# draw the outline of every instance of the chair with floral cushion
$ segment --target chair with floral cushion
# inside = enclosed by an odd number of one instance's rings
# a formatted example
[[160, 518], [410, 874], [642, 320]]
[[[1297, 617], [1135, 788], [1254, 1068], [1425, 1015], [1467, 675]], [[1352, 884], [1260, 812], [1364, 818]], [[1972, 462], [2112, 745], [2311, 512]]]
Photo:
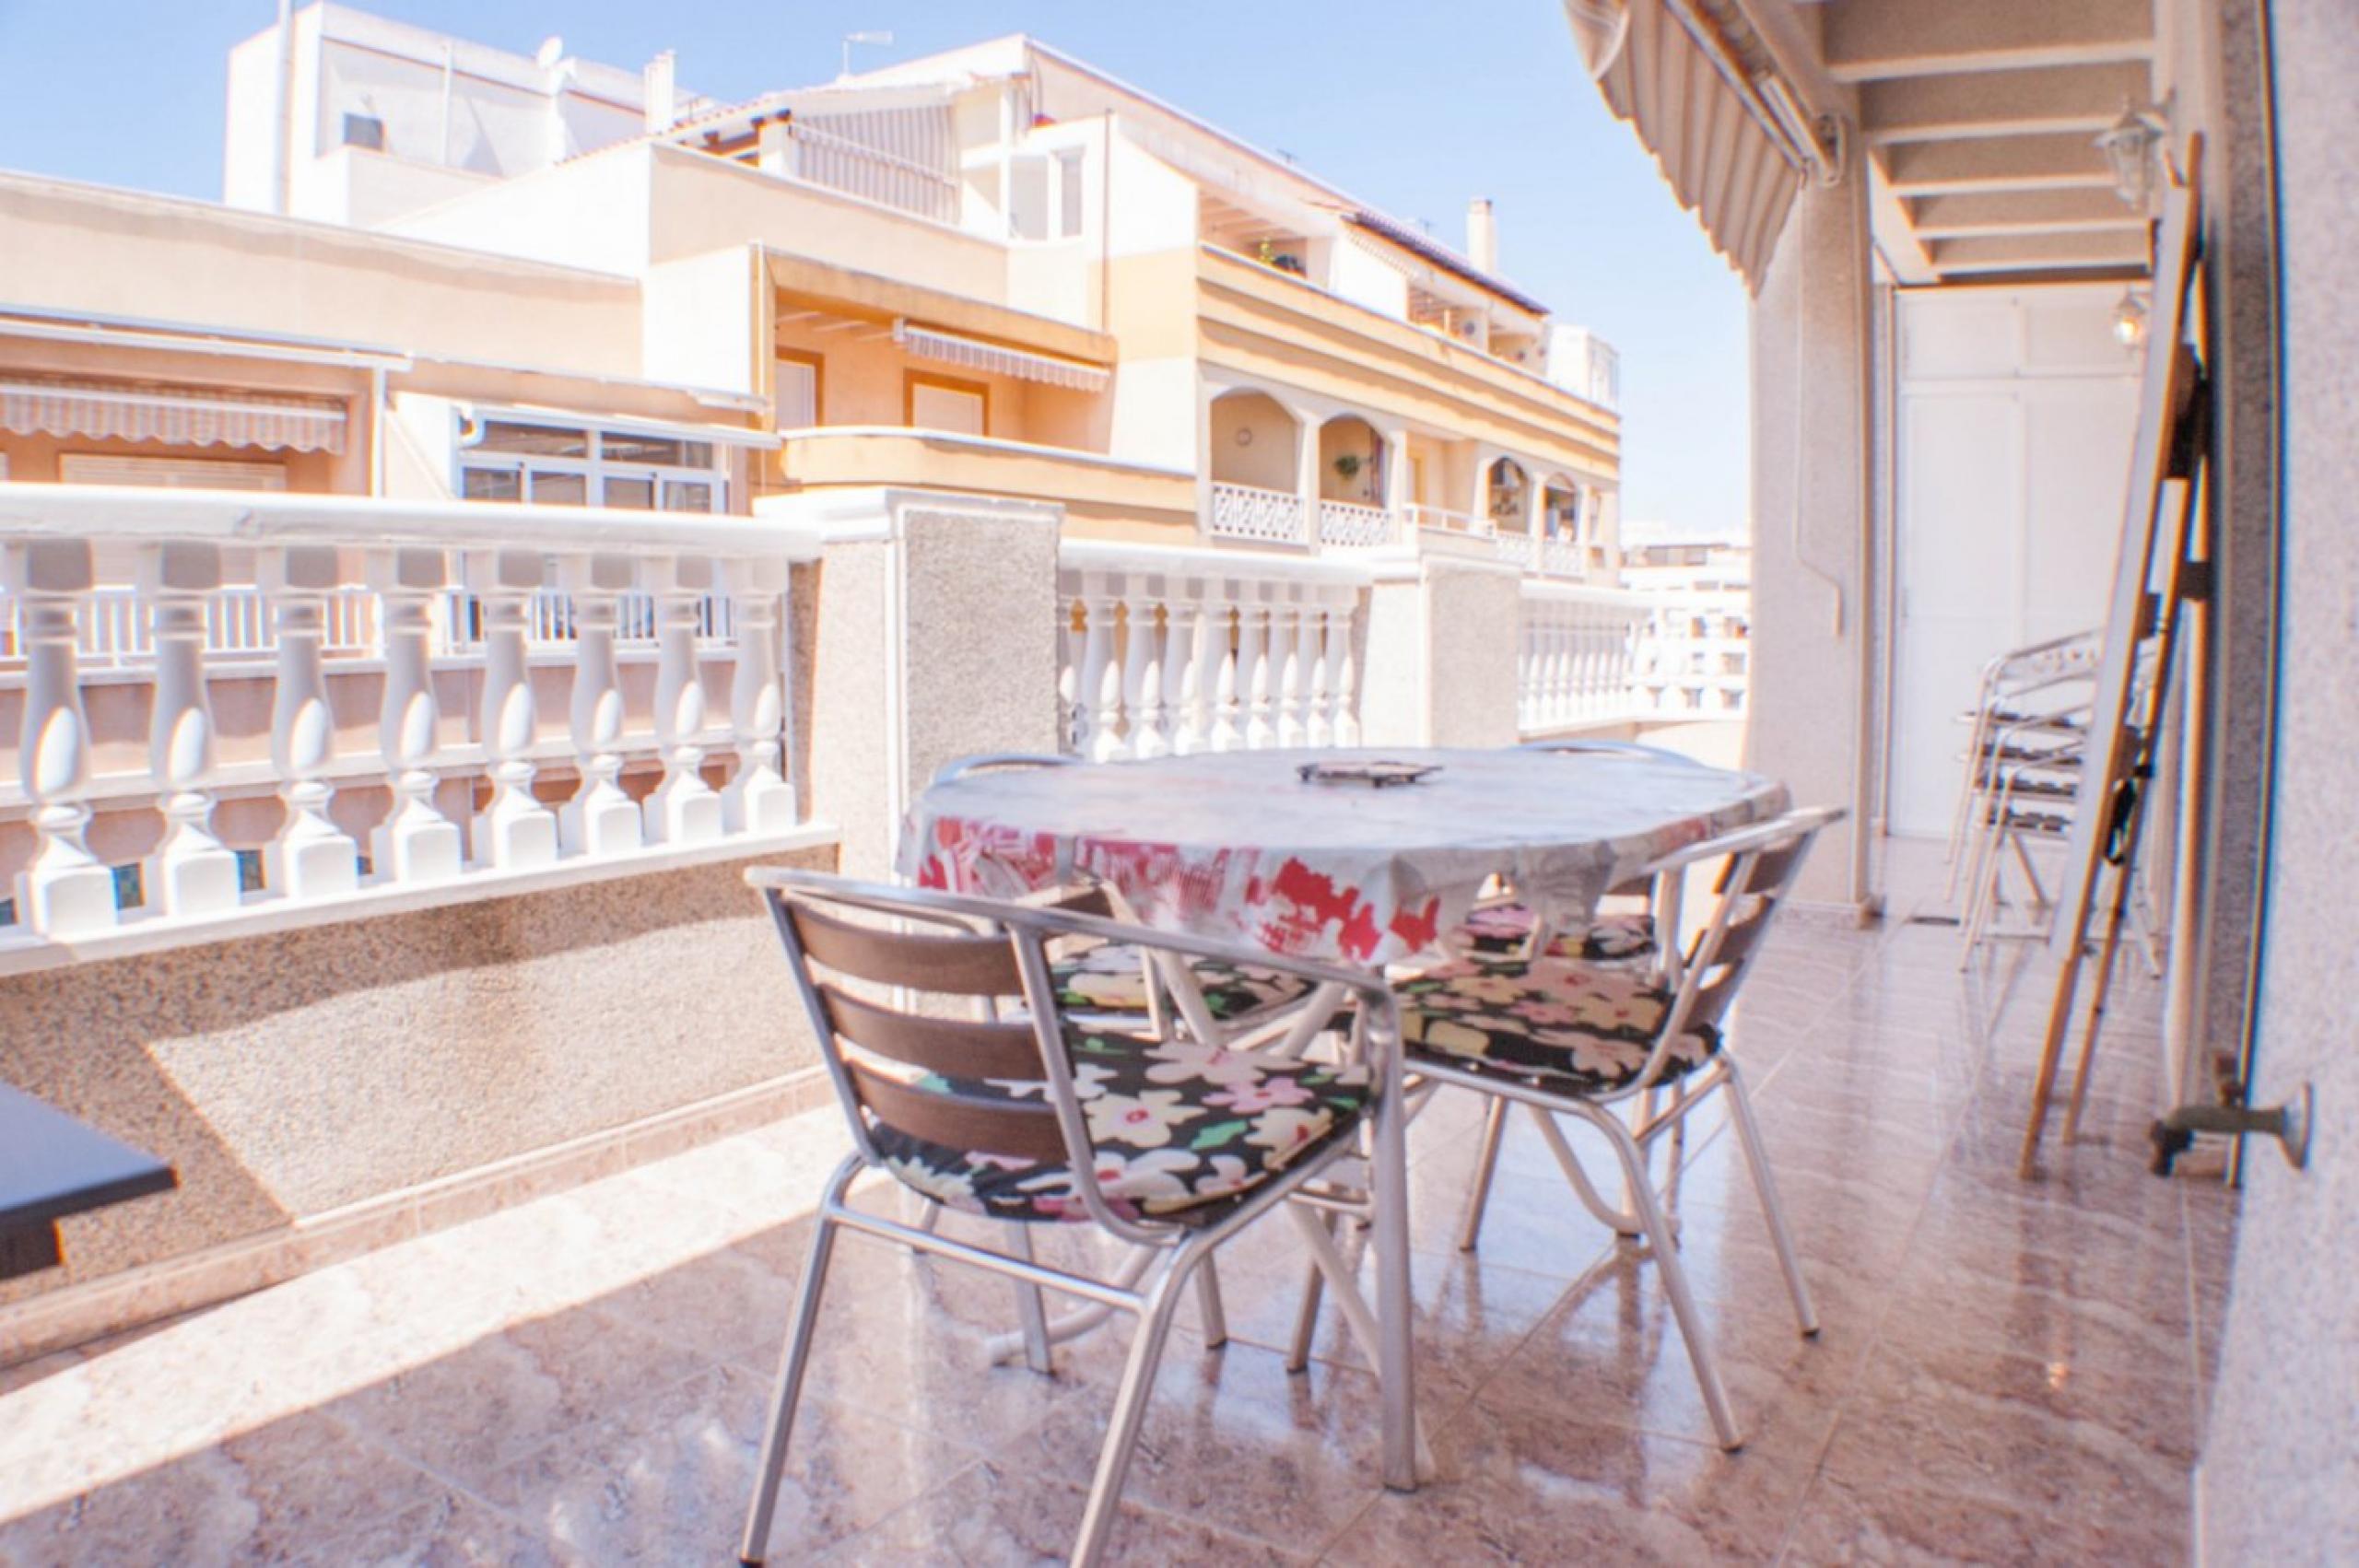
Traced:
[[[1164, 1034], [1168, 986], [1138, 947], [1120, 942], [1070, 944], [1050, 956], [1050, 972], [1061, 1000], [1068, 1009], [1116, 1018], [1138, 1014], [1156, 1034]], [[1243, 1027], [1292, 1008], [1306, 999], [1311, 988], [1285, 971], [1261, 962], [1199, 958], [1185, 965], [1210, 1019], [1223, 1025]], [[983, 754], [957, 759], [936, 770], [933, 782], [938, 784], [980, 770], [1079, 766], [1082, 759], [1060, 754]]]
[[[836, 1236], [846, 1230], [1007, 1276], [1018, 1288], [1027, 1360], [1046, 1372], [1051, 1342], [1121, 1310], [1138, 1319], [1072, 1558], [1095, 1563], [1106, 1542], [1162, 1348], [1181, 1295], [1220, 1246], [1273, 1209], [1289, 1210], [1358, 1330], [1373, 1338], [1375, 1322], [1312, 1210], [1286, 1199], [1358, 1147], [1363, 1118], [1402, 1090], [1395, 1003], [1379, 977], [1290, 960], [1262, 961], [1307, 987], [1339, 985], [1356, 1009], [1357, 1061], [1320, 1062], [1241, 1050], [1175, 1032], [1156, 1036], [1115, 1031], [1069, 1010], [1050, 972], [1050, 942], [1078, 939], [1219, 962], [1236, 955], [1215, 943], [1131, 927], [1065, 909], [855, 883], [819, 873], [764, 868], [747, 873], [773, 917], [856, 1146], [826, 1187], [782, 1362], [742, 1548], [744, 1563], [762, 1561]], [[847, 1205], [848, 1188], [867, 1172], [884, 1172], [925, 1201], [926, 1215], [952, 1208], [1000, 1223], [1005, 1250]], [[1129, 1259], [1107, 1279], [1036, 1261], [1028, 1227], [1056, 1221], [1092, 1223], [1133, 1247]], [[1044, 1287], [1092, 1305], [1052, 1325], [1040, 1308]], [[1388, 1417], [1412, 1432], [1404, 1388], [1386, 1390]], [[1397, 1300], [1407, 1294], [1405, 1251], [1387, 1278]], [[1357, 1201], [1328, 1181], [1316, 1195], [1327, 1208]]]
[[[1461, 956], [1397, 984], [1409, 1070], [1423, 1080], [1464, 1086], [1492, 1097], [1495, 1110], [1511, 1102], [1526, 1106], [1582, 1204], [1621, 1234], [1646, 1238], [1659, 1265], [1718, 1436], [1731, 1449], [1743, 1441], [1694, 1306], [1672, 1230], [1649, 1180], [1648, 1150], [1718, 1089], [1728, 1092], [1733, 1124], [1804, 1336], [1816, 1333], [1817, 1324], [1735, 1058], [1723, 1036], [1726, 1015], [1814, 837], [1840, 812], [1802, 811], [1680, 850], [1651, 869], [1658, 877], [1678, 875], [1693, 865], [1722, 860], [1715, 907], [1677, 965], [1677, 980], [1628, 965], [1602, 964], [1547, 953], [1535, 956]], [[1574, 1114], [1603, 1131], [1623, 1168], [1625, 1209], [1601, 1198], [1554, 1117]], [[1486, 1140], [1478, 1183], [1485, 1189], [1496, 1138]], [[1470, 1212], [1463, 1243], [1471, 1247], [1482, 1213], [1479, 1200]], [[1628, 1100], [1638, 1113], [1626, 1123], [1616, 1112]]]

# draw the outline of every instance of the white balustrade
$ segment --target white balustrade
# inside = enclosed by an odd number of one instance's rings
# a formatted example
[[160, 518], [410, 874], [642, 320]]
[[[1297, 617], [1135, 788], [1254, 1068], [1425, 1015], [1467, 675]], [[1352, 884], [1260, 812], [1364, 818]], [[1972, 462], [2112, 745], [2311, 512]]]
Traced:
[[1324, 498], [1320, 503], [1320, 540], [1322, 545], [1351, 548], [1381, 546], [1393, 544], [1396, 538], [1395, 515], [1385, 508]]
[[560, 843], [566, 854], [607, 855], [637, 848], [644, 842], [640, 809], [618, 785], [624, 764], [619, 746], [626, 715], [615, 655], [619, 601], [636, 579], [631, 559], [614, 554], [569, 555], [559, 563], [559, 577], [573, 607], [571, 621], [576, 635], [577, 661], [569, 715], [569, 735], [580, 762], [581, 784], [560, 811]]
[[381, 704], [380, 745], [389, 773], [394, 805], [386, 818], [371, 832], [370, 857], [376, 873], [405, 882], [442, 881], [459, 876], [464, 865], [461, 830], [437, 809], [432, 799], [438, 779], [431, 769], [439, 745], [440, 718], [428, 662], [432, 606], [444, 585], [447, 568], [442, 550], [409, 547], [370, 551], [368, 574], [381, 601], [385, 676]]
[[[816, 557], [816, 535], [790, 524], [747, 518], [658, 520], [618, 531], [578, 509], [382, 501], [357, 497], [136, 496], [65, 485], [16, 485], [0, 546], [0, 693], [18, 699], [21, 734], [0, 738], [0, 824], [16, 822], [13, 901], [0, 905], [0, 957], [66, 940], [135, 940], [186, 923], [207, 933], [292, 906], [359, 912], [375, 894], [427, 889], [436, 902], [478, 895], [575, 862], [674, 863], [682, 848], [776, 842], [798, 825], [784, 735], [792, 672], [786, 611], [790, 565]], [[260, 849], [262, 888], [249, 892], [222, 801], [280, 798], [281, 823]], [[132, 879], [90, 848], [125, 836], [89, 832], [93, 812], [160, 814], [163, 829]], [[268, 739], [216, 724], [214, 708], [268, 711]], [[467, 823], [445, 806], [489, 778], [490, 802]], [[537, 702], [566, 705], [567, 735], [543, 736]], [[535, 779], [570, 788], [561, 819], [535, 796]], [[663, 767], [643, 810], [625, 780]], [[444, 729], [445, 704], [471, 715], [471, 739]], [[121, 560], [126, 580], [96, 580], [105, 561]], [[145, 892], [120, 909], [118, 886]]]
[[795, 795], [781, 771], [784, 701], [780, 641], [788, 567], [781, 558], [763, 557], [728, 561], [722, 568], [729, 591], [726, 625], [735, 649], [731, 692], [732, 731], [738, 758], [737, 769], [722, 792], [724, 827], [730, 833], [778, 834], [792, 826], [796, 817]]
[[322, 666], [325, 596], [338, 584], [339, 564], [333, 545], [295, 545], [264, 550], [260, 567], [262, 587], [271, 604], [276, 656], [271, 755], [275, 771], [284, 782], [285, 823], [264, 851], [264, 878], [269, 888], [291, 899], [311, 899], [351, 892], [358, 885], [358, 847], [328, 816], [334, 789], [323, 778], [335, 753], [335, 723]]
[[1211, 485], [1211, 514], [1207, 521], [1207, 532], [1213, 536], [1254, 542], [1304, 545], [1311, 543], [1301, 495], [1218, 481]]
[[77, 679], [77, 607], [92, 586], [93, 566], [89, 544], [80, 540], [39, 539], [6, 546], [4, 580], [20, 607], [18, 643], [26, 667], [18, 758], [22, 790], [34, 808], [30, 815], [37, 843], [31, 862], [14, 881], [18, 921], [47, 936], [65, 938], [105, 929], [116, 919], [113, 873], [90, 852], [84, 837], [91, 813], [84, 799], [89, 778], [89, 732]]
[[665, 767], [663, 780], [643, 803], [646, 837], [653, 844], [694, 844], [717, 840], [726, 830], [722, 801], [701, 776], [705, 751], [698, 738], [705, 724], [705, 696], [696, 666], [700, 603], [713, 578], [710, 559], [682, 555], [650, 564], [648, 582], [655, 603], [659, 662], [655, 700], [655, 727]]
[[1588, 725], [1627, 721], [1644, 715], [1645, 705], [1637, 683], [1636, 645], [1651, 608], [1646, 596], [1625, 591], [1527, 582], [1521, 597], [1522, 629], [1519, 662], [1519, 721], [1523, 734], [1533, 735]]
[[1093, 760], [1290, 745], [1353, 744], [1358, 736], [1356, 649], [1365, 571], [1312, 562], [1262, 563], [1229, 553], [1160, 550], [1076, 542], [1065, 545], [1060, 597], [1065, 626], [1060, 688], [1073, 694], [1067, 748]]
[[164, 837], [143, 866], [144, 902], [168, 915], [197, 916], [234, 909], [241, 900], [241, 880], [237, 857], [212, 832], [213, 800], [209, 792], [217, 762], [216, 732], [204, 671], [208, 598], [221, 586], [220, 551], [209, 543], [168, 543], [145, 546], [141, 551], [139, 591], [148, 600], [150, 641], [157, 667], [149, 731], [150, 770], [166, 825]]
[[1486, 521], [1481, 522], [1467, 511], [1414, 502], [1402, 509], [1407, 524], [1417, 530], [1458, 534], [1485, 533], [1490, 532]]

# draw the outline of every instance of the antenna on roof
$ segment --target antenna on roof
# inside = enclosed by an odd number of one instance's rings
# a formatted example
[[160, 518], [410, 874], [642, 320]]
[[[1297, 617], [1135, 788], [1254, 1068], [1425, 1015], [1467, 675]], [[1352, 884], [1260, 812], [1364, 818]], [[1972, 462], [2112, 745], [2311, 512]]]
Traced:
[[839, 80], [851, 76], [851, 53], [854, 46], [859, 44], [890, 46], [895, 41], [894, 32], [888, 29], [855, 31], [843, 36], [841, 42], [841, 68]]

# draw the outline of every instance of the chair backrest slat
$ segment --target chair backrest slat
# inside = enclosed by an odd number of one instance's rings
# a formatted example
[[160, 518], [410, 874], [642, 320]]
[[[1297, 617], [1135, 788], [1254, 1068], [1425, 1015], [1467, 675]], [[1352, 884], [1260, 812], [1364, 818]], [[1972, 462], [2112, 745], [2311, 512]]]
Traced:
[[895, 1080], [857, 1060], [847, 1058], [845, 1065], [855, 1095], [881, 1124], [906, 1135], [957, 1151], [1046, 1163], [1064, 1163], [1067, 1150], [1054, 1112], [1043, 1104], [1020, 1104], [919, 1088]]
[[833, 985], [820, 981], [816, 987], [840, 1037], [860, 1048], [924, 1071], [957, 1078], [1039, 1081], [1044, 1075], [1037, 1032], [1029, 1022], [1006, 1023], [936, 1017], [884, 1007], [852, 995]]
[[1023, 992], [1018, 963], [1007, 937], [898, 931], [872, 926], [857, 925], [817, 911], [796, 900], [785, 906], [798, 941], [811, 960], [830, 970], [875, 984], [965, 996], [1015, 996]]

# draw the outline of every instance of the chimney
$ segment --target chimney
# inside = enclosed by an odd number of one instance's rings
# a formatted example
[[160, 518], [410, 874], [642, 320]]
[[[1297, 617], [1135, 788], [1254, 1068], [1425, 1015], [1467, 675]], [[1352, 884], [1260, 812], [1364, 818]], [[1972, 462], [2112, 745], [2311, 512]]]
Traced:
[[675, 76], [675, 56], [673, 51], [664, 51], [655, 55], [642, 70], [645, 128], [651, 134], [659, 134], [671, 128], [677, 119], [677, 95]]
[[1467, 217], [1467, 255], [1477, 268], [1486, 273], [1496, 271], [1497, 263], [1496, 228], [1492, 202], [1486, 198], [1477, 198], [1470, 202]]

